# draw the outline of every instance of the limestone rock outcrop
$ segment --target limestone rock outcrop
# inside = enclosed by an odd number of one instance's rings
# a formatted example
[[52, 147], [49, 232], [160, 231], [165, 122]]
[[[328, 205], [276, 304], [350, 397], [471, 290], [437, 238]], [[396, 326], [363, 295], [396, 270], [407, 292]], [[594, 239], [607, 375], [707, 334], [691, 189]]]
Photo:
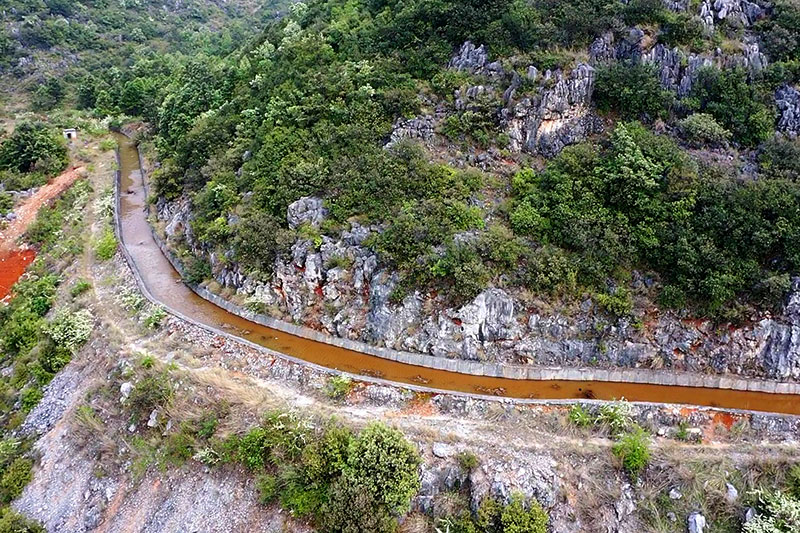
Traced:
[[566, 146], [585, 140], [588, 136], [602, 131], [602, 122], [591, 112], [591, 99], [595, 77], [595, 69], [587, 64], [580, 64], [566, 76], [559, 71], [555, 73], [547, 71], [544, 78], [550, 86], [544, 87], [534, 96], [525, 98], [502, 111], [502, 120], [510, 141], [510, 148], [514, 151], [523, 151], [540, 154], [549, 157], [554, 156]]
[[775, 100], [779, 115], [777, 129], [795, 139], [800, 133], [800, 91], [795, 87], [784, 85], [777, 90], [775, 96]]

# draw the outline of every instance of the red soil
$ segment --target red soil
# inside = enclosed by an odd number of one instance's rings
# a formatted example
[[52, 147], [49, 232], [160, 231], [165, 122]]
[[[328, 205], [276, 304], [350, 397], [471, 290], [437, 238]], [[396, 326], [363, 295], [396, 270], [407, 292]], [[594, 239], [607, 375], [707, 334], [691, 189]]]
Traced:
[[17, 246], [17, 241], [35, 219], [40, 208], [49, 203], [71, 185], [81, 174], [83, 167], [73, 167], [55, 178], [42, 187], [14, 211], [18, 217], [5, 228], [0, 230], [0, 301], [8, 296], [11, 287], [19, 278], [35, 257], [35, 251]]
[[0, 301], [6, 298], [10, 291], [11, 286], [15, 283], [24, 272], [28, 264], [32, 262], [35, 257], [35, 252], [29, 248], [22, 250], [15, 250], [8, 252], [0, 252]]
[[17, 239], [22, 236], [27, 228], [34, 221], [38, 211], [43, 205], [47, 204], [69, 187], [80, 175], [85, 167], [73, 167], [55, 178], [42, 187], [14, 211], [18, 217], [4, 229], [0, 231], [0, 252], [9, 251], [15, 249]]

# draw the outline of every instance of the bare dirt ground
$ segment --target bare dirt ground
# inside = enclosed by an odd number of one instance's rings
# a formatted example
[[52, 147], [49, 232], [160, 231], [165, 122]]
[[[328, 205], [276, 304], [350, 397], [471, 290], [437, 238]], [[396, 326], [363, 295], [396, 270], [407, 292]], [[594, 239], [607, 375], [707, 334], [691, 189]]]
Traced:
[[85, 166], [77, 166], [71, 168], [51, 180], [45, 185], [41, 187], [30, 197], [13, 211], [18, 217], [5, 228], [0, 230], [0, 254], [10, 251], [17, 247], [17, 239], [22, 236], [27, 228], [35, 219], [40, 208], [50, 202], [75, 182], [80, 177], [85, 174]]

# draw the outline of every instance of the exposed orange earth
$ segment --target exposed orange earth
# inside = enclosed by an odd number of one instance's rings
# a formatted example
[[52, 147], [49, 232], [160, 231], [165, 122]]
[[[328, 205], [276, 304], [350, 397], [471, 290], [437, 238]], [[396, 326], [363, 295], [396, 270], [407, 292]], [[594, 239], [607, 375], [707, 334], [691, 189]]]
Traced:
[[38, 212], [41, 207], [48, 204], [76, 181], [82, 174], [84, 166], [71, 168], [48, 182], [27, 199], [14, 212], [18, 217], [4, 228], [0, 229], [0, 300], [6, 298], [11, 287], [24, 272], [27, 265], [31, 263], [35, 257], [35, 251], [18, 246], [17, 241], [35, 219]]
[[26, 267], [34, 260], [36, 254], [32, 249], [23, 249], [21, 250], [13, 250], [9, 252], [0, 252], [0, 301], [6, 298], [10, 291], [11, 287], [25, 271]]

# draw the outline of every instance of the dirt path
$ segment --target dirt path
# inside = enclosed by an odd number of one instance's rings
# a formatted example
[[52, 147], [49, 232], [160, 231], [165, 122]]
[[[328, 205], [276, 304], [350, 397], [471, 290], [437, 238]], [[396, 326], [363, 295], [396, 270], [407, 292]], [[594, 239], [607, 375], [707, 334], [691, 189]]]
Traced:
[[34, 220], [40, 208], [51, 201], [60, 194], [82, 175], [85, 167], [81, 166], [69, 169], [51, 180], [23, 203], [15, 212], [18, 217], [4, 229], [0, 230], [0, 256], [17, 248], [17, 240]]

